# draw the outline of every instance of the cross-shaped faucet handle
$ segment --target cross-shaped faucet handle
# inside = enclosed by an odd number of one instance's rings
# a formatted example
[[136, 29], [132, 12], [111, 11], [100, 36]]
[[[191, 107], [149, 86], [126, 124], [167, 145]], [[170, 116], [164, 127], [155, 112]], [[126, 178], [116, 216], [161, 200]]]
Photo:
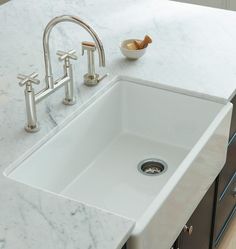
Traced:
[[57, 55], [59, 56], [59, 60], [62, 61], [68, 58], [69, 59], [77, 60], [79, 58], [75, 55], [76, 51], [75, 50], [71, 50], [67, 52], [61, 51], [57, 51]]
[[33, 84], [31, 83], [38, 84], [40, 83], [40, 80], [36, 78], [38, 75], [38, 73], [33, 72], [33, 73], [29, 75], [19, 74], [18, 74], [17, 78], [21, 80], [19, 83], [20, 86], [23, 86], [28, 84], [29, 85]]

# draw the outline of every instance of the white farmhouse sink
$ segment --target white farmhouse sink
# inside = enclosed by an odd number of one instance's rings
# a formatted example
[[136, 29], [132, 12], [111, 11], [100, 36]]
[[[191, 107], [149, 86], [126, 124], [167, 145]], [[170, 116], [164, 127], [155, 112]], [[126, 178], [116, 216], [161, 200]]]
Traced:
[[[232, 105], [204, 97], [192, 96], [188, 93], [180, 94], [176, 89], [166, 88], [161, 85], [121, 77], [116, 79], [96, 94], [96, 98], [81, 106], [79, 114], [75, 117], [55, 135], [19, 163], [13, 164], [5, 173], [11, 178], [37, 188], [63, 195], [68, 198], [83, 202], [135, 220], [136, 225], [128, 242], [128, 249], [168, 249], [220, 170], [223, 166], [225, 160]], [[137, 168], [140, 161], [151, 158], [160, 159], [168, 165], [164, 173], [150, 176], [141, 173]]]

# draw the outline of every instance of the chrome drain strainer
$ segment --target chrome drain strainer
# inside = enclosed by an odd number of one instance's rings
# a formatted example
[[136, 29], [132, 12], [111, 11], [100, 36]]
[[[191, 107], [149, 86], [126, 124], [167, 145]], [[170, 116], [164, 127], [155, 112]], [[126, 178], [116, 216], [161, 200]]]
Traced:
[[138, 169], [142, 174], [150, 176], [154, 176], [162, 174], [167, 170], [167, 165], [164, 161], [159, 159], [155, 159], [151, 158], [152, 159], [146, 159], [142, 161], [138, 164]]

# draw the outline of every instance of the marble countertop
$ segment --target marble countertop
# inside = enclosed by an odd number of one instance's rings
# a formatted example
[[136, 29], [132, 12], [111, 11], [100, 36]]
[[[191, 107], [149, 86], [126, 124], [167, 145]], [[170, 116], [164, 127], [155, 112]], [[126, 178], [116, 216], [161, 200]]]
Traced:
[[[230, 100], [235, 93], [236, 87], [236, 22], [236, 12], [226, 11], [163, 0], [151, 0], [147, 1], [135, 0], [102, 0], [98, 2], [93, 0], [53, 0], [49, 1], [25, 0], [13, 0], [0, 7], [0, 52], [1, 56], [0, 77], [0, 168], [2, 173], [7, 166], [43, 138], [52, 130], [56, 131], [61, 123], [100, 88], [107, 84], [112, 77], [120, 74], [173, 86]], [[107, 249], [119, 248], [128, 238], [134, 223], [127, 219], [89, 206], [85, 204], [67, 200], [57, 196], [15, 182], [0, 175], [0, 249], [17, 249], [44, 249], [46, 244], [48, 249], [100, 248]], [[64, 91], [59, 91], [45, 100], [37, 106], [38, 118], [41, 124], [41, 131], [35, 134], [28, 134], [22, 129], [25, 122], [24, 96], [23, 89], [18, 86], [16, 76], [19, 73], [39, 72], [39, 77], [43, 82], [44, 74], [42, 36], [44, 28], [50, 19], [60, 14], [70, 14], [77, 15], [89, 23], [96, 30], [104, 44], [107, 57], [107, 66], [105, 70], [98, 70], [102, 73], [109, 72], [110, 76], [99, 85], [93, 88], [88, 88], [82, 85], [82, 78], [86, 70], [86, 58], [79, 56], [79, 61], [74, 64], [75, 76], [77, 84], [78, 103], [72, 107], [65, 107], [61, 103]], [[86, 39], [90, 39], [84, 31], [72, 24], [62, 24], [53, 31], [50, 43], [53, 56], [53, 68], [55, 76], [60, 76], [62, 72], [62, 66], [54, 55], [57, 49], [77, 49], [81, 55], [80, 42]], [[133, 61], [125, 60], [120, 53], [119, 44], [123, 39], [143, 37], [146, 33], [152, 36], [154, 42], [148, 49], [147, 53], [141, 60]]]

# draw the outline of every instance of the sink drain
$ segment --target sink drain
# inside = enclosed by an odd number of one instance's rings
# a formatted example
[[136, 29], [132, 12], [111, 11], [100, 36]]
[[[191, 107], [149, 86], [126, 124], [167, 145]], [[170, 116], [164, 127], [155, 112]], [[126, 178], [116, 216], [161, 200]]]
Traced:
[[138, 164], [138, 169], [142, 174], [150, 176], [154, 176], [162, 174], [167, 170], [167, 165], [163, 160], [157, 159], [146, 159], [142, 161]]

